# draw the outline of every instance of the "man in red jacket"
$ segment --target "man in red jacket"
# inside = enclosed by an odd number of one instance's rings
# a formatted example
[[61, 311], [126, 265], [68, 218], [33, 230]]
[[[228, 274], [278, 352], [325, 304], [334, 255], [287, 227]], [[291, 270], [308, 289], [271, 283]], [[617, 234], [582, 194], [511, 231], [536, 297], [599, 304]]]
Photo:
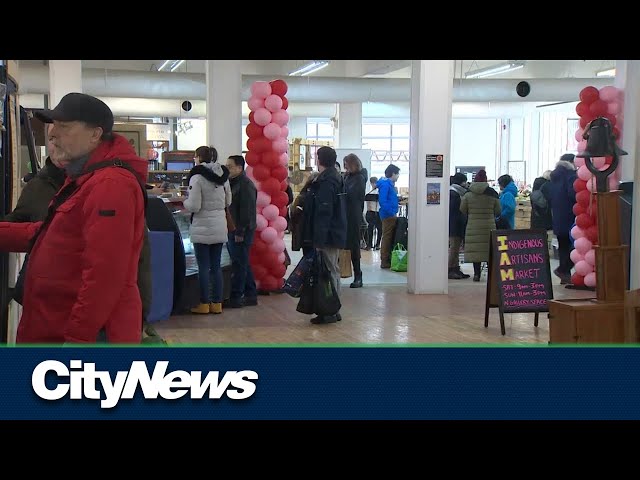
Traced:
[[27, 223], [0, 222], [0, 250], [18, 252], [31, 251], [25, 277], [23, 311], [17, 334], [17, 343], [94, 343], [102, 335], [111, 343], [139, 343], [141, 339], [141, 301], [137, 283], [138, 264], [143, 240], [145, 207], [141, 182], [146, 181], [148, 162], [137, 156], [126, 138], [112, 132], [114, 117], [108, 106], [95, 97], [77, 93], [65, 95], [55, 109], [39, 112], [38, 117], [45, 122], [53, 124], [49, 133], [55, 146], [52, 160], [64, 166], [68, 176], [62, 188], [53, 199], [45, 222]]

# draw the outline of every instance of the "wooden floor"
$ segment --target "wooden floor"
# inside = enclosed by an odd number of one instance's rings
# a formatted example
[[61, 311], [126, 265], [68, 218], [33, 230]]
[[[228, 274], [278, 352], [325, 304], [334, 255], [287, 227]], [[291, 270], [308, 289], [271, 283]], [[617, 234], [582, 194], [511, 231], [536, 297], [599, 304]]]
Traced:
[[[177, 316], [154, 324], [157, 331], [171, 344], [422, 344], [426, 343], [461, 344], [523, 344], [546, 343], [549, 339], [548, 320], [546, 314], [541, 314], [538, 328], [533, 326], [534, 314], [509, 314], [505, 315], [506, 335], [501, 336], [497, 311], [492, 311], [488, 328], [484, 328], [483, 321], [486, 282], [475, 283], [470, 280], [450, 281], [450, 295], [408, 295], [406, 286], [366, 286], [360, 289], [351, 289], [343, 283], [341, 294], [343, 321], [334, 324], [314, 325], [309, 322], [310, 316], [295, 312], [297, 301], [285, 294], [259, 297], [259, 306], [225, 310], [221, 315], [199, 315]], [[555, 284], [555, 299], [593, 297], [594, 293], [570, 290]]]

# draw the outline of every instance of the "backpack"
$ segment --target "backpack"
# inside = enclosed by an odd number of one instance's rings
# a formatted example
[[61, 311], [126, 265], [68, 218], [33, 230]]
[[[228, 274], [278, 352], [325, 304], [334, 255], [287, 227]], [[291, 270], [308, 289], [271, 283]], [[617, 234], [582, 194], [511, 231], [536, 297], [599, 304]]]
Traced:
[[548, 207], [548, 203], [546, 198], [540, 189], [539, 189], [532, 192], [530, 198], [531, 204], [535, 207], [540, 211], [545, 211]]

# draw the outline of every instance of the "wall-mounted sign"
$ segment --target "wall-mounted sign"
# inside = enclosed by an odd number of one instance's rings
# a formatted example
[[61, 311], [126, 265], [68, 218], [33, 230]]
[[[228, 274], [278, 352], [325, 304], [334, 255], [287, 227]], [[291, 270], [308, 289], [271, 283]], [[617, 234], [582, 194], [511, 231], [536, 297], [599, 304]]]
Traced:
[[170, 141], [171, 133], [171, 129], [170, 125], [166, 124], [146, 124], [146, 137], [148, 141]]

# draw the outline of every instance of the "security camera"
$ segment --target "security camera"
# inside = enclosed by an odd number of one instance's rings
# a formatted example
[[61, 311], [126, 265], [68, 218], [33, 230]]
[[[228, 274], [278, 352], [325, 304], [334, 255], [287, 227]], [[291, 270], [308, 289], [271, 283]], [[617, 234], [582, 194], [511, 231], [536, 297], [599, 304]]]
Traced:
[[183, 111], [187, 112], [191, 111], [192, 107], [192, 103], [189, 101], [183, 101], [181, 106]]
[[528, 96], [531, 90], [531, 87], [529, 83], [525, 81], [522, 81], [517, 84], [516, 88], [516, 92], [520, 97], [524, 97]]

